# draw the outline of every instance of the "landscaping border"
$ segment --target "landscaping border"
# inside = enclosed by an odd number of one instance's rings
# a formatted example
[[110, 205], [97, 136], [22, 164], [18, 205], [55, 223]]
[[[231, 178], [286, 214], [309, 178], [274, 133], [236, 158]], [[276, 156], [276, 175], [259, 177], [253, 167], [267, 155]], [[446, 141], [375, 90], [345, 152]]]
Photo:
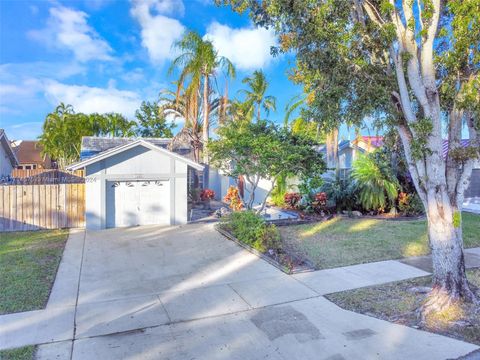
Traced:
[[[264, 254], [244, 243], [239, 240], [227, 231], [223, 229], [217, 224], [214, 226], [217, 231], [228, 239], [234, 242], [240, 246], [274, 266], [283, 272], [289, 275], [308, 272], [316, 271], [315, 265], [311, 261], [302, 258], [301, 260], [303, 263], [307, 264], [308, 268], [293, 269], [291, 270], [285, 266], [279, 263], [270, 257]], [[299, 260], [298, 256], [289, 254], [290, 256]]]
[[331, 214], [327, 216], [326, 216], [322, 219], [314, 218], [316, 219], [283, 219], [271, 220], [265, 219], [265, 223], [272, 224], [278, 226], [283, 226], [300, 225], [314, 223], [331, 220], [331, 219], [335, 217], [337, 215]]

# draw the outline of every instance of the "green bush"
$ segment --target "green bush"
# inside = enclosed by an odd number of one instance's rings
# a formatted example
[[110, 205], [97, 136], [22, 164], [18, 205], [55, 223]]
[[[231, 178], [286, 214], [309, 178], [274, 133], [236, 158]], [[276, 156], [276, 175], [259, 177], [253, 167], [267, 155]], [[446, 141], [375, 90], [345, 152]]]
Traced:
[[408, 194], [403, 192], [400, 192], [398, 200], [398, 206], [399, 210], [403, 215], [408, 216], [417, 216], [422, 214], [425, 212], [423, 204], [419, 196], [415, 193]]
[[320, 191], [326, 193], [327, 197], [327, 208], [335, 208], [337, 212], [345, 210], [350, 211], [360, 208], [358, 200], [359, 194], [357, 184], [348, 177], [344, 179], [340, 179], [336, 177], [331, 177], [326, 179], [323, 185], [321, 186]]
[[276, 206], [283, 207], [285, 204], [284, 199], [284, 195], [287, 191], [287, 177], [283, 175], [280, 175], [277, 179], [276, 185], [272, 191], [271, 196], [271, 202]]
[[240, 211], [231, 213], [221, 224], [222, 228], [228, 231], [240, 241], [251, 246], [257, 250], [263, 253], [271, 249], [273, 250], [277, 250], [281, 247], [279, 231], [274, 225], [267, 224], [263, 218], [251, 211]]
[[352, 178], [357, 182], [360, 192], [359, 200], [363, 207], [367, 210], [383, 211], [387, 208], [393, 207], [398, 196], [398, 191], [399, 185], [398, 181], [391, 171], [390, 165], [385, 161], [377, 161], [374, 155], [361, 155], [353, 164]]

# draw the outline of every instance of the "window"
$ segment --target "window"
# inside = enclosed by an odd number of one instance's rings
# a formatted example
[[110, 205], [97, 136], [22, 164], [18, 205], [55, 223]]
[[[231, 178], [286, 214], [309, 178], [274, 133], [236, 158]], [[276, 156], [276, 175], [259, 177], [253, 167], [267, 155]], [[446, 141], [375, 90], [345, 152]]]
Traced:
[[26, 171], [27, 170], [30, 170], [32, 168], [30, 167], [32, 166], [29, 165], [25, 166]]

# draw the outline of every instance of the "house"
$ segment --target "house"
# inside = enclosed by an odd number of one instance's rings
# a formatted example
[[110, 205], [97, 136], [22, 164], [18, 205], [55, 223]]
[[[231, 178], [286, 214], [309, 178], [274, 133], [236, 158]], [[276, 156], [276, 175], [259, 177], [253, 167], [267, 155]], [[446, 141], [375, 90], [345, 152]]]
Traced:
[[[476, 198], [476, 197], [480, 198], [480, 160], [478, 157], [474, 164], [471, 176], [469, 185], [464, 194], [465, 198]], [[449, 144], [448, 140], [444, 140], [442, 149], [443, 153], [443, 157], [446, 158], [448, 153], [448, 144]], [[468, 139], [462, 139], [460, 143], [461, 147], [465, 147], [469, 146], [470, 142]]]
[[340, 174], [348, 173], [352, 167], [353, 162], [358, 158], [359, 154], [369, 153], [374, 151], [383, 145], [383, 136], [361, 136], [352, 141], [348, 140], [344, 140], [339, 143], [338, 154]]
[[16, 168], [18, 164], [18, 160], [12, 148], [5, 132], [3, 129], [0, 129], [0, 179], [10, 177], [12, 170]]
[[[383, 146], [383, 136], [361, 136], [352, 141], [344, 140], [339, 143], [338, 152], [340, 176], [346, 176], [351, 170], [353, 162], [357, 159], [359, 154], [370, 153]], [[469, 186], [465, 192], [465, 197], [468, 198], [480, 197], [480, 159], [477, 159], [474, 165]], [[446, 158], [448, 150], [448, 140], [443, 140], [443, 156]], [[470, 140], [464, 139], [460, 142], [463, 147], [468, 146]], [[319, 151], [325, 152], [325, 147], [321, 146]]]
[[170, 139], [141, 138], [110, 138], [84, 137], [82, 141], [81, 154], [81, 160], [77, 163], [70, 165], [67, 169], [72, 170], [85, 169], [86, 195], [86, 229], [99, 229], [153, 224], [164, 225], [186, 224], [188, 217], [188, 200], [189, 172], [203, 170], [203, 166], [188, 158], [168, 150]]
[[26, 140], [18, 140], [12, 142], [12, 147], [17, 157], [18, 161], [17, 169], [31, 170], [38, 169], [50, 169], [55, 167], [54, 164], [48, 155], [42, 154], [42, 147], [38, 141]]

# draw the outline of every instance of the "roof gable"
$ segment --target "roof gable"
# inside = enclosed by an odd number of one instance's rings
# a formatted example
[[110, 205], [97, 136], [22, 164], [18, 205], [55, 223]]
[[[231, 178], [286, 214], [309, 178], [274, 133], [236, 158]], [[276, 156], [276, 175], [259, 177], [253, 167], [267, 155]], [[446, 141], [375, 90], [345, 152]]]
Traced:
[[4, 130], [0, 128], [0, 146], [2, 146], [7, 154], [11, 163], [12, 167], [16, 167], [18, 164], [18, 160], [15, 153], [12, 148]]
[[194, 168], [198, 170], [203, 170], [203, 165], [197, 163], [189, 159], [170, 151], [162, 147], [155, 145], [150, 142], [146, 141], [142, 139], [139, 139], [132, 142], [127, 143], [110, 149], [97, 154], [81, 161], [73, 164], [67, 167], [68, 170], [75, 170], [80, 169], [104, 159], [108, 158], [112, 156], [123, 152], [138, 146], [142, 146], [151, 150], [162, 153], [175, 159], [181, 161]]
[[14, 151], [20, 164], [42, 164], [49, 161], [49, 157], [46, 155], [42, 155], [42, 147], [38, 141], [30, 140], [22, 140], [15, 146]]

